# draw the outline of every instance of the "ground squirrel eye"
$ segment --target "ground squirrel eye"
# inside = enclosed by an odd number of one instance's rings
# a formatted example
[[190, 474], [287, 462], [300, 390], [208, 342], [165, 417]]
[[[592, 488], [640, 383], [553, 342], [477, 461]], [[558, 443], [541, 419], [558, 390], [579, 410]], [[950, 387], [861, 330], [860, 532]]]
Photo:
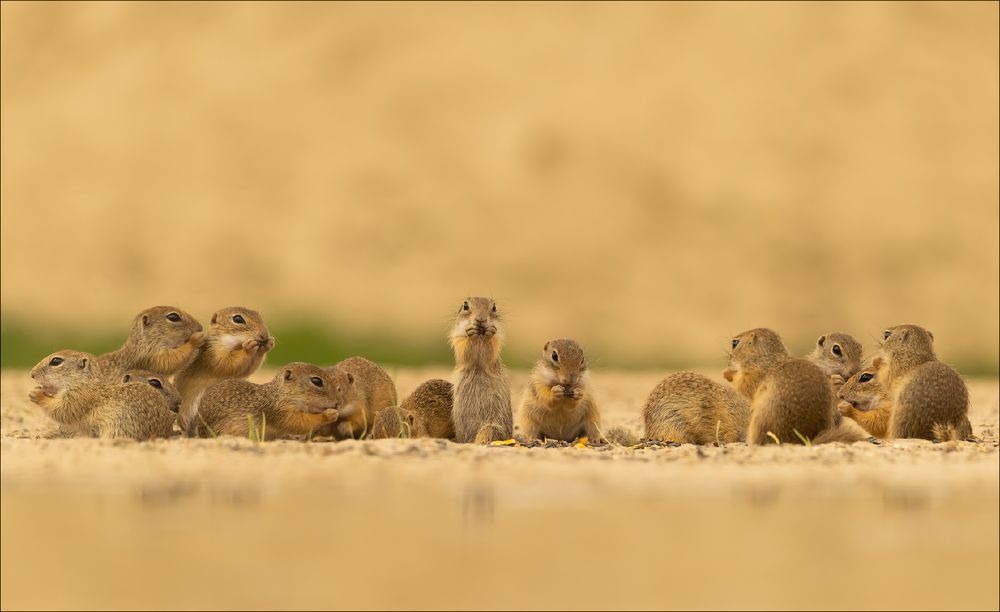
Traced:
[[63, 358], [59, 357], [54, 357], [50, 360], [49, 365], [53, 366], [57, 366], [63, 363]]
[[839, 356], [842, 355], [842, 350], [840, 346], [836, 344], [832, 346], [832, 350], [834, 354]]
[[732, 348], [735, 349], [738, 345], [740, 341], [739, 339], [733, 339], [732, 342]]
[[235, 323], [240, 324], [245, 324], [245, 320], [241, 315], [237, 314], [238, 315], [234, 315], [232, 319]]
[[318, 387], [323, 387], [323, 382], [321, 378], [317, 377], [313, 377], [310, 379], [312, 383], [313, 384]]
[[887, 330], [883, 332], [884, 339], [888, 339], [891, 334], [891, 332]]
[[181, 317], [177, 313], [173, 313], [173, 312], [166, 315], [166, 319], [172, 322], [177, 322], [181, 321]]
[[861, 383], [867, 382], [873, 379], [873, 374], [869, 373], [863, 373], [859, 378], [859, 382], [863, 382]]
[[149, 380], [149, 384], [153, 387], [158, 389], [162, 389], [162, 384], [160, 380], [153, 378]]
[[470, 309], [469, 303], [466, 301], [465, 303], [464, 301], [461, 310], [464, 311], [469, 311]]
[[551, 354], [551, 358], [554, 362], [558, 362], [558, 356], [557, 352], [553, 351]]

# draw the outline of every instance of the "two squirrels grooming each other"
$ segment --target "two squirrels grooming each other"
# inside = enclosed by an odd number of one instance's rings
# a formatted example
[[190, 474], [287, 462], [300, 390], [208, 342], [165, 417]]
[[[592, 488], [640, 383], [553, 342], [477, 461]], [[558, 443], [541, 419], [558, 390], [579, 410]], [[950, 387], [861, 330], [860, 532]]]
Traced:
[[880, 354], [872, 361], [872, 369], [861, 371], [846, 382], [838, 395], [850, 405], [843, 410], [877, 436], [877, 430], [886, 438], [918, 438], [943, 441], [969, 439], [973, 433], [968, 416], [968, 391], [963, 379], [953, 368], [937, 360], [933, 345], [934, 339], [932, 332], [915, 325], [897, 325], [884, 331]]

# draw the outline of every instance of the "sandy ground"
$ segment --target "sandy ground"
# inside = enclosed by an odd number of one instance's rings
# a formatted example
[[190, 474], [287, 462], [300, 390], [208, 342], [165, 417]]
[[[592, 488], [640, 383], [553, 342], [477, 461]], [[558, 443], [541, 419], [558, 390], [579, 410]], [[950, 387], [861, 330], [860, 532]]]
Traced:
[[[461, 608], [465, 607], [574, 608], [998, 608], [998, 416], [1000, 389], [996, 380], [971, 380], [972, 418], [980, 443], [933, 444], [916, 440], [893, 443], [750, 449], [742, 445], [662, 448], [484, 448], [435, 440], [396, 440], [332, 443], [275, 442], [256, 445], [245, 439], [173, 440], [149, 443], [38, 439], [51, 423], [25, 399], [31, 382], [23, 371], [2, 372], [2, 426], [2, 608]], [[593, 376], [603, 402], [606, 426], [623, 425], [639, 430], [638, 406], [663, 373], [601, 372]], [[395, 372], [401, 395], [440, 371], [403, 370]], [[513, 373], [515, 395], [523, 388], [525, 373]]]

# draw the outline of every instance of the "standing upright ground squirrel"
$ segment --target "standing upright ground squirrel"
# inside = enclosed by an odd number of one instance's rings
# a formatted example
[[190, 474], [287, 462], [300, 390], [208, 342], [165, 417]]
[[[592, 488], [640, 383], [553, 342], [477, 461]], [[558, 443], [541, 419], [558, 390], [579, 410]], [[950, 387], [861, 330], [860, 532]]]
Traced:
[[380, 409], [376, 414], [372, 432], [372, 438], [412, 437], [417, 439], [421, 437], [451, 439], [455, 437], [455, 429], [452, 419], [453, 397], [453, 386], [450, 382], [440, 379], [433, 379], [420, 384], [402, 403], [399, 407], [391, 406]]
[[175, 419], [176, 391], [152, 373], [127, 373], [119, 380], [112, 380], [109, 374], [102, 372], [99, 360], [91, 354], [77, 351], [60, 351], [45, 358], [32, 369], [31, 376], [38, 385], [29, 395], [31, 401], [43, 408], [63, 429], [76, 435], [106, 438], [129, 438], [139, 440], [171, 436]]
[[191, 363], [177, 374], [175, 383], [182, 398], [182, 406], [177, 422], [184, 431], [195, 421], [193, 408], [199, 396], [209, 387], [219, 381], [232, 378], [245, 378], [255, 372], [263, 362], [267, 353], [275, 344], [259, 312], [241, 307], [229, 307], [217, 311], [211, 317], [210, 326], [203, 345]]
[[668, 375], [653, 390], [647, 400], [643, 410], [645, 437], [649, 439], [697, 444], [741, 442], [745, 440], [750, 418], [750, 402], [729, 386], [724, 385], [695, 372], [684, 371]]
[[493, 300], [481, 297], [469, 297], [460, 307], [449, 337], [455, 355], [456, 365], [453, 376], [454, 392], [453, 418], [457, 442], [484, 444], [493, 441], [511, 439], [513, 432], [513, 420], [508, 379], [500, 355], [504, 337], [502, 319]]
[[884, 330], [880, 356], [872, 362], [878, 372], [878, 381], [889, 393], [893, 405], [888, 434], [890, 438], [921, 438], [931, 440], [964, 439], [972, 436], [972, 428], [968, 416], [968, 392], [963, 379], [953, 368], [937, 360], [933, 345], [933, 334], [917, 325], [900, 325]]
[[101, 373], [116, 381], [128, 371], [133, 369], [149, 371], [162, 376], [172, 375], [188, 365], [195, 357], [204, 340], [203, 327], [192, 316], [178, 308], [167, 306], [157, 306], [142, 311], [133, 320], [129, 336], [123, 346], [116, 351], [102, 355], [98, 359]]
[[521, 433], [528, 441], [542, 437], [571, 442], [581, 436], [586, 436], [590, 442], [598, 444], [603, 442], [599, 412], [592, 390], [587, 362], [582, 349], [573, 339], [555, 339], [544, 344], [541, 357], [531, 371], [529, 384], [523, 396], [518, 415]]
[[878, 382], [877, 371], [872, 368], [865, 368], [848, 378], [838, 392], [838, 398], [842, 400], [838, 407], [842, 415], [852, 419], [872, 435], [883, 439], [888, 436], [889, 424], [892, 413], [892, 401], [888, 393], [882, 385]]
[[731, 382], [740, 393], [752, 402], [746, 440], [748, 444], [768, 444], [777, 441], [783, 443], [803, 443], [802, 438], [815, 442], [856, 441], [866, 437], [848, 427], [841, 418], [833, 402], [833, 395], [828, 377], [820, 367], [808, 360], [790, 357], [778, 334], [769, 329], [757, 328], [738, 335], [731, 340], [730, 366], [724, 373], [724, 377]]
[[319, 433], [323, 435], [333, 435], [340, 439], [366, 436], [372, 432], [376, 414], [379, 410], [396, 404], [397, 398], [395, 386], [389, 374], [379, 365], [363, 357], [355, 356], [343, 360], [328, 369], [332, 374], [335, 370], [345, 372], [351, 378], [345, 392], [344, 402], [339, 411], [340, 415], [336, 423], [324, 427]]
[[200, 437], [213, 437], [218, 435], [253, 436], [268, 440], [290, 435], [309, 435], [320, 427], [336, 420], [344, 392], [343, 382], [338, 380], [329, 372], [314, 365], [296, 362], [282, 367], [273, 380], [264, 384], [256, 384], [240, 379], [229, 379], [214, 384], [205, 391], [197, 405], [196, 417], [198, 421], [189, 430], [190, 435]]

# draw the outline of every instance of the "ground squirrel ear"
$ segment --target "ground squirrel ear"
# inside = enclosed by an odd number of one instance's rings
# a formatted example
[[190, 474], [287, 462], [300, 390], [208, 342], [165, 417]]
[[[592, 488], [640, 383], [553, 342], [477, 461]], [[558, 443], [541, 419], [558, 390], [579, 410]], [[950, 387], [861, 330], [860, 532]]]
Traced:
[[354, 377], [352, 373], [348, 372], [347, 374], [348, 384], [353, 384], [354, 382]]
[[884, 364], [883, 358], [879, 357], [875, 357], [872, 361], [872, 367], [877, 370], [880, 370]]
[[543, 347], [543, 352], [547, 352], [549, 348], [550, 344], [550, 342], [546, 342], [544, 346]]
[[213, 313], [212, 318], [211, 316], [210, 324], [214, 324], [213, 325], [217, 323], [218, 313]]
[[131, 379], [131, 375], [129, 374], [125, 374], [122, 382], [126, 383], [130, 381]]
[[149, 324], [149, 316], [144, 314], [142, 317], [143, 325], [144, 326], [148, 326]]
[[824, 344], [826, 339], [825, 335], [821, 335], [818, 340], [817, 345], [822, 348]]
[[81, 359], [78, 365], [78, 368], [82, 370], [87, 368], [88, 364], [88, 359], [86, 358], [82, 358], [84, 359]]
[[284, 373], [284, 378], [287, 382], [287, 380], [291, 380], [293, 378], [293, 374], [291, 370], [290, 369], [286, 369]]
[[934, 341], [934, 337], [933, 333], [929, 330], [926, 330], [929, 337], [932, 343]]
[[907, 338], [909, 330], [904, 328], [901, 332], [900, 335], [901, 339], [905, 340]]

